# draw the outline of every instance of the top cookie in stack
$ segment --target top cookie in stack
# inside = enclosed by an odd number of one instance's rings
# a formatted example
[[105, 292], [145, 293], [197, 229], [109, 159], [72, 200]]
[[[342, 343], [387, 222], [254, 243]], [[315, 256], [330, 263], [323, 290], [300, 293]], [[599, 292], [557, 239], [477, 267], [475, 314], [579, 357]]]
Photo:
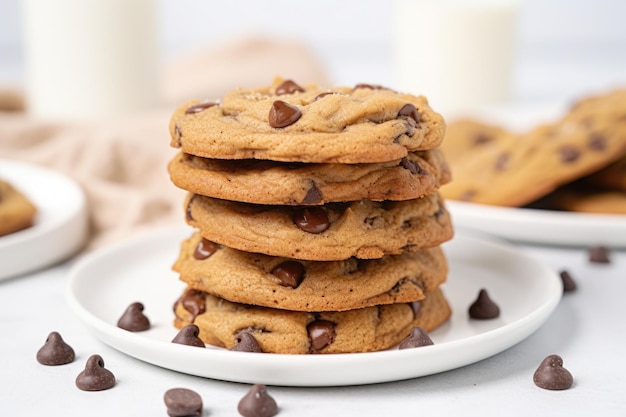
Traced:
[[[226, 94], [223, 103], [191, 101], [177, 109], [170, 122], [171, 145], [182, 150], [168, 165], [173, 184], [189, 192], [185, 202], [186, 221], [199, 232], [184, 243], [174, 268], [191, 288], [177, 303], [177, 325], [197, 323], [204, 341], [231, 348], [240, 338], [239, 334], [246, 329], [255, 334], [265, 352], [318, 353], [381, 350], [399, 342], [417, 322], [432, 328], [446, 320], [450, 311], [437, 287], [445, 280], [447, 265], [439, 245], [453, 236], [451, 221], [437, 190], [451, 179], [450, 172], [439, 148], [446, 128], [442, 117], [430, 108], [426, 99], [371, 85], [323, 90], [313, 86], [301, 86], [289, 80], [276, 79], [271, 86], [253, 90], [236, 90]], [[339, 315], [325, 321], [332, 323], [333, 334], [320, 346], [305, 329], [318, 321], [322, 310]], [[348, 335], [367, 328], [386, 334], [355, 346]], [[269, 340], [282, 332], [266, 328], [276, 326], [277, 319], [303, 323], [276, 341]], [[384, 315], [389, 321], [371, 319], [381, 304], [395, 311]], [[432, 305], [419, 314], [412, 303], [430, 298]], [[244, 307], [246, 311], [234, 318], [230, 315]], [[238, 303], [236, 308], [223, 308], [227, 302]], [[283, 341], [304, 333], [299, 341]], [[358, 263], [355, 259], [371, 259], [368, 264]], [[211, 296], [223, 299], [222, 304], [213, 302]], [[361, 282], [370, 288], [358, 288]], [[233, 274], [219, 272], [225, 268]]]

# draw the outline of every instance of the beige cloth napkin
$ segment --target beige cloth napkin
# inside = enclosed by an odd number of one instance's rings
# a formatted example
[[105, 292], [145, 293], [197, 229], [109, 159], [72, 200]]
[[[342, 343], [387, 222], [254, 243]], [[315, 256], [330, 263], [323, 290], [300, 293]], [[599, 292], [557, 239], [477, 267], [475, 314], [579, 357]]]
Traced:
[[239, 86], [249, 88], [270, 84], [276, 75], [306, 83], [328, 84], [323, 68], [306, 46], [296, 42], [285, 43], [256, 37], [237, 39], [222, 45], [211, 47], [179, 60], [164, 71], [162, 96], [164, 105], [154, 110], [117, 119], [88, 124], [54, 123], [34, 119], [24, 112], [24, 99], [15, 88], [0, 88], [0, 158], [17, 160], [36, 164], [57, 170], [76, 180], [83, 189], [87, 197], [91, 226], [88, 248], [95, 248], [145, 230], [165, 225], [184, 224], [183, 191], [175, 188], [169, 179], [166, 166], [176, 151], [169, 147], [168, 120], [175, 107], [190, 99], [221, 98], [226, 91]]

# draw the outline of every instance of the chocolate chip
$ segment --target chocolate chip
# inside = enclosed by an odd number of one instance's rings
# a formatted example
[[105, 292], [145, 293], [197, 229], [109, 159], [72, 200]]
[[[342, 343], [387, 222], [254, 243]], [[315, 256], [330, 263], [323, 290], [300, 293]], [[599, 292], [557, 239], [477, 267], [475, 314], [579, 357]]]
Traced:
[[89, 357], [84, 370], [76, 377], [75, 383], [78, 388], [84, 391], [99, 391], [109, 389], [115, 385], [115, 377], [112, 372], [105, 368], [104, 362], [101, 356], [96, 354]]
[[496, 171], [502, 171], [506, 169], [510, 159], [510, 155], [506, 153], [502, 153], [504, 154], [500, 154], [496, 160], [495, 167]]
[[280, 285], [290, 287], [295, 289], [300, 285], [304, 278], [305, 272], [304, 266], [300, 262], [294, 261], [286, 261], [279, 264], [273, 268], [271, 272], [274, 276], [278, 278]]
[[185, 114], [194, 114], [199, 113], [211, 107], [218, 105], [218, 103], [212, 102], [203, 102], [205, 103], [200, 103], [192, 106], [188, 108], [185, 110]]
[[246, 331], [242, 331], [237, 334], [238, 343], [231, 348], [232, 351], [247, 352], [261, 353], [263, 352], [255, 338], [252, 334]]
[[329, 91], [328, 92], [324, 92], [317, 95], [314, 99], [314, 101], [317, 101], [329, 95], [340, 94], [335, 92]]
[[607, 140], [605, 136], [599, 133], [592, 133], [589, 137], [588, 143], [588, 147], [593, 150], [596, 151], [601, 151], [606, 149], [606, 146]]
[[311, 352], [317, 352], [329, 345], [334, 341], [336, 335], [335, 330], [335, 324], [326, 320], [315, 320], [307, 326], [307, 329], [311, 344]]
[[571, 163], [575, 161], [579, 158], [581, 153], [580, 152], [577, 148], [571, 145], [563, 145], [559, 150], [561, 161], [565, 163]]
[[311, 181], [311, 185], [304, 198], [301, 203], [302, 204], [316, 204], [322, 201], [323, 197], [322, 193], [317, 186], [315, 182]]
[[297, 227], [306, 232], [316, 234], [324, 232], [330, 225], [327, 213], [322, 207], [308, 207], [299, 210], [294, 213], [293, 220]]
[[475, 135], [472, 144], [475, 146], [484, 144], [492, 141], [494, 139], [491, 137], [484, 132], [480, 132]]
[[121, 328], [132, 332], [136, 332], [148, 330], [150, 327], [150, 322], [148, 318], [143, 314], [144, 306], [141, 302], [134, 302], [128, 306], [125, 312], [119, 319], [116, 325]]
[[204, 238], [202, 238], [198, 243], [193, 254], [193, 257], [198, 260], [203, 260], [208, 258], [216, 252], [220, 248], [217, 244]]
[[498, 317], [500, 312], [499, 308], [491, 299], [485, 289], [481, 289], [476, 300], [470, 305], [469, 310], [469, 316], [474, 319], [492, 319]]
[[408, 170], [413, 174], [426, 174], [426, 170], [425, 172], [422, 167], [416, 162], [408, 159], [409, 158], [402, 158], [399, 165]]
[[414, 318], [417, 317], [422, 305], [421, 301], [416, 301], [409, 303], [409, 305], [413, 312]]
[[203, 348], [206, 347], [204, 342], [198, 337], [199, 332], [199, 328], [195, 324], [191, 324], [182, 328], [178, 333], [172, 340], [172, 343], [174, 343]]
[[206, 302], [204, 297], [201, 292], [193, 289], [187, 289], [180, 299], [180, 303], [181, 303], [184, 309], [191, 313], [193, 317], [191, 321], [192, 321], [199, 315], [203, 313], [206, 309]]
[[273, 104], [270, 110], [269, 115], [269, 123], [271, 127], [276, 128], [283, 128], [293, 124], [302, 116], [301, 112], [297, 107], [280, 100], [276, 100]]
[[414, 348], [431, 345], [435, 344], [425, 330], [418, 326], [411, 328], [410, 335], [401, 342], [397, 348], [402, 349]]
[[201, 416], [203, 407], [202, 399], [200, 395], [194, 391], [184, 388], [172, 388], [165, 392], [164, 397], [164, 401], [167, 408], [167, 412], [170, 417], [178, 417]]
[[182, 132], [177, 123], [174, 127], [175, 141], [176, 139], [174, 146], [178, 148], [182, 147], [181, 146], [182, 134]]
[[598, 246], [589, 247], [588, 251], [589, 261], [593, 263], [610, 263], [609, 252], [608, 248], [599, 244]]
[[563, 292], [571, 292], [576, 290], [577, 289], [577, 285], [567, 270], [563, 270], [561, 271], [560, 272], [560, 276], [562, 281], [563, 287]]
[[420, 123], [420, 117], [418, 112], [415, 106], [414, 105], [409, 103], [409, 104], [404, 105], [399, 111], [397, 117], [405, 117], [413, 119], [416, 123]]
[[291, 94], [295, 92], [303, 92], [306, 90], [291, 80], [285, 80], [284, 82], [277, 87], [275, 93], [276, 95]]
[[360, 84], [355, 85], [354, 90], [359, 89], [361, 88], [366, 89], [376, 90], [385, 89], [383, 86], [379, 85], [375, 85], [363, 83], [358, 83]]
[[533, 375], [533, 380], [536, 386], [549, 390], [564, 390], [570, 388], [573, 384], [573, 377], [569, 371], [563, 367], [563, 361], [561, 357], [557, 355], [550, 355], [543, 360]]
[[58, 332], [52, 331], [48, 336], [43, 346], [37, 351], [36, 358], [38, 362], [44, 365], [51, 365], [49, 366], [67, 364], [71, 362], [75, 359], [75, 354], [73, 348], [66, 343]]
[[244, 417], [272, 417], [278, 413], [278, 407], [276, 402], [267, 392], [266, 386], [261, 384], [254, 384], [246, 395], [242, 398], [238, 404], [238, 412]]
[[192, 213], [192, 206], [193, 202], [197, 196], [198, 195], [195, 195], [191, 196], [187, 204], [186, 211], [186, 218], [187, 222], [191, 222], [195, 220], [194, 219]]

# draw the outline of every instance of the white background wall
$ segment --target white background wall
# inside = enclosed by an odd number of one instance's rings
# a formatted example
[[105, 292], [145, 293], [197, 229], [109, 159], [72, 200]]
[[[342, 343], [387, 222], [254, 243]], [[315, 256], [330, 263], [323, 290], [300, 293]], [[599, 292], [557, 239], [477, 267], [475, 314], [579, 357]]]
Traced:
[[[243, 33], [264, 33], [272, 36], [300, 39], [310, 44], [327, 66], [334, 81], [341, 83], [357, 80], [389, 80], [391, 53], [390, 48], [392, 25], [390, 0], [320, 0], [305, 2], [290, 0], [239, 0], [219, 1], [193, 0], [155, 0], [159, 4], [161, 15], [161, 42], [165, 63], [188, 51]], [[585, 62], [589, 65], [600, 62], [613, 62], [624, 63], [626, 59], [626, 0], [522, 0], [519, 32], [520, 62], [531, 70], [540, 63], [559, 62], [563, 67], [553, 67], [552, 71], [558, 72], [570, 62]], [[0, 0], [0, 81], [20, 81], [22, 70], [20, 0]], [[548, 90], [558, 88], [558, 76], [556, 82], [545, 85]], [[529, 80], [522, 79], [519, 83], [522, 88]]]

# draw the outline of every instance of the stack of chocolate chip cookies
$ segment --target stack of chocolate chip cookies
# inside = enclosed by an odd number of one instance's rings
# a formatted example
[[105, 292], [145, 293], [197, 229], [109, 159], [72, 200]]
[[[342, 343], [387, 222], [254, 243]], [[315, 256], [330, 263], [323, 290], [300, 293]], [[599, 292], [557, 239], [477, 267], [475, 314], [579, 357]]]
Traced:
[[171, 145], [182, 150], [168, 165], [173, 184], [189, 192], [184, 205], [186, 222], [197, 230], [183, 243], [174, 268], [188, 287], [175, 303], [175, 325], [179, 328], [192, 323], [198, 326], [203, 342], [231, 349], [243, 339], [255, 341], [264, 353], [346, 353], [389, 349], [404, 339], [416, 325], [430, 331], [448, 319], [451, 312], [439, 286], [446, 280], [447, 262], [440, 245], [453, 236], [451, 221], [437, 189], [450, 180], [450, 172], [439, 148], [445, 132], [444, 119], [430, 108], [426, 99], [370, 85], [322, 90], [314, 86], [301, 86], [289, 80], [276, 79], [271, 86], [252, 90], [238, 89], [227, 94], [222, 103], [190, 101], [175, 112], [170, 122]]

